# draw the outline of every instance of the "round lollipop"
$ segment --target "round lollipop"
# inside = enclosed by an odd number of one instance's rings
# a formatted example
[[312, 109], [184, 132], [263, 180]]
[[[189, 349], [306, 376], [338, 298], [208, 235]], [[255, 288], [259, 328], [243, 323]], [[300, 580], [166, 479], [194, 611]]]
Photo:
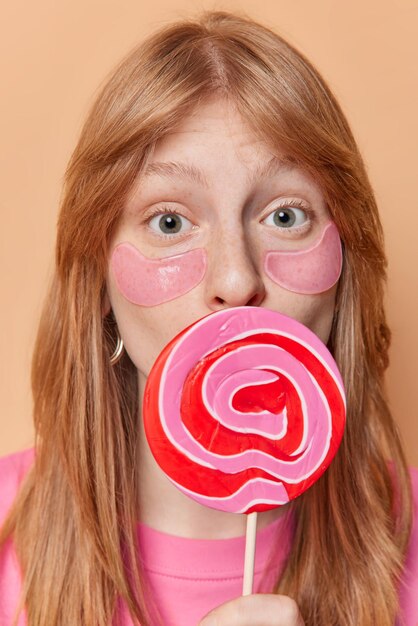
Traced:
[[143, 413], [147, 439], [155, 459], [172, 482], [183, 492], [200, 503], [219, 510], [238, 513], [262, 511], [285, 504], [307, 490], [327, 469], [341, 442], [345, 421], [345, 397], [340, 373], [329, 351], [316, 335], [297, 321], [273, 311], [257, 307], [237, 307], [210, 314], [179, 333], [162, 351], [150, 372], [144, 394]]

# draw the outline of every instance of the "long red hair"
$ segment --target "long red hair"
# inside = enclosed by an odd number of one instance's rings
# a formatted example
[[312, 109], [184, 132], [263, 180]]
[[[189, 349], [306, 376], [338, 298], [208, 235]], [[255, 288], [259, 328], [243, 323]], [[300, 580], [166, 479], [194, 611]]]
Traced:
[[336, 310], [329, 344], [342, 373], [347, 392], [348, 418], [343, 443], [331, 467], [311, 489], [294, 502], [296, 532], [290, 555], [276, 590], [296, 599], [307, 626], [392, 626], [398, 609], [397, 589], [410, 529], [411, 501], [406, 463], [382, 385], [390, 338], [383, 309], [385, 266], [382, 231], [374, 196], [360, 155], [344, 115], [323, 79], [306, 58], [271, 30], [247, 18], [223, 12], [207, 12], [198, 19], [179, 22], [159, 30], [125, 58], [104, 84], [88, 117], [67, 170], [58, 229], [55, 275], [44, 309], [33, 359], [34, 416], [36, 429], [36, 459], [2, 532], [3, 540], [12, 534], [24, 574], [22, 600], [26, 607], [29, 626], [57, 626], [63, 624], [106, 626], [115, 618], [117, 605], [123, 601], [135, 622], [148, 623], [146, 587], [138, 565], [135, 520], [139, 476], [136, 469], [138, 394], [135, 368], [126, 354], [114, 368], [108, 363], [115, 341], [111, 317], [102, 317], [109, 242], [124, 205], [125, 198], [142, 169], [155, 142], [176, 125], [197, 103], [216, 93], [231, 99], [255, 132], [273, 148], [277, 146], [316, 177], [343, 240], [344, 266], [338, 289]]

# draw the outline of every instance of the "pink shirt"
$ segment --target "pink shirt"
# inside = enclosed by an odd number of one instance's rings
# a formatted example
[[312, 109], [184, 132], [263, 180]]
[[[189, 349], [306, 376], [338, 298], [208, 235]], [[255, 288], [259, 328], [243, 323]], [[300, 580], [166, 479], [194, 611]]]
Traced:
[[[216, 540], [200, 540], [181, 538], [162, 533], [140, 524], [138, 529], [142, 563], [147, 574], [155, 603], [161, 610], [164, 626], [181, 626], [195, 626], [202, 617], [213, 608], [241, 594], [244, 547], [244, 537]], [[257, 533], [254, 592], [269, 592], [282, 567], [290, 537], [290, 529], [285, 526], [284, 517], [277, 520]], [[418, 626], [418, 469], [411, 469], [414, 497], [414, 524], [400, 594], [404, 626]], [[10, 626], [19, 593], [21, 581], [19, 567], [12, 544], [10, 540], [0, 554], [0, 626]], [[33, 460], [33, 450], [26, 450], [0, 459], [0, 526], [13, 500], [20, 483]], [[25, 626], [26, 622], [23, 614], [18, 626]], [[276, 555], [273, 564], [270, 559], [273, 549]], [[131, 626], [131, 621], [127, 615], [124, 624]], [[278, 536], [283, 549], [276, 545]]]

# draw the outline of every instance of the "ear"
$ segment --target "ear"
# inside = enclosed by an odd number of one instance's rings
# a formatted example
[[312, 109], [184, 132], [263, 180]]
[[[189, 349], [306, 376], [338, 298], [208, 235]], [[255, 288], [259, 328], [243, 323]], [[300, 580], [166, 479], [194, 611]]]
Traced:
[[102, 316], [103, 318], [107, 316], [110, 313], [111, 309], [111, 304], [107, 291], [106, 291], [103, 299], [102, 306]]

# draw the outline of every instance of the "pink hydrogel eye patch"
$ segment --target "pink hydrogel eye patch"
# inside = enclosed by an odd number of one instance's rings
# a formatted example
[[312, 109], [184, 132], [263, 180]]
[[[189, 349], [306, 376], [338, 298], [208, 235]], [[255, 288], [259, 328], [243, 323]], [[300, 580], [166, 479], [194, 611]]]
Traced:
[[111, 264], [112, 270], [118, 287], [123, 296], [129, 301], [135, 304], [145, 306], [154, 306], [174, 299], [186, 293], [200, 283], [205, 273], [207, 264], [205, 252], [201, 249], [196, 249], [183, 253], [161, 259], [150, 259], [141, 254], [134, 246], [127, 242], [117, 245], [112, 253]]
[[302, 294], [319, 294], [329, 289], [336, 284], [341, 274], [342, 264], [342, 248], [337, 226], [331, 222], [326, 225], [319, 241], [306, 250], [296, 251], [270, 251], [266, 253], [264, 261], [266, 274], [277, 284], [290, 291]]

